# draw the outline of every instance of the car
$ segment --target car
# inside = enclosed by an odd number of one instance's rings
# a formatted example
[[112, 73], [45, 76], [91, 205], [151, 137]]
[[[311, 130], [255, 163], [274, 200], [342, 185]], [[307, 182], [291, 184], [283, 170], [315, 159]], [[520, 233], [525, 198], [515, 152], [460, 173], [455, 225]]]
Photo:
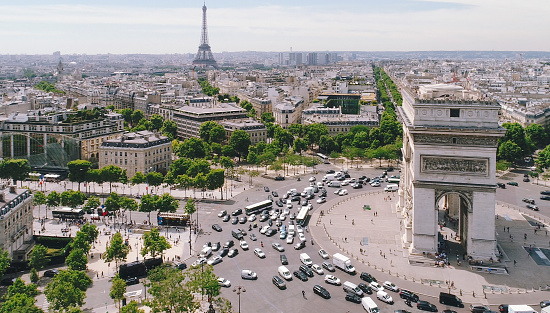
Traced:
[[289, 218], [290, 220], [294, 220], [296, 218], [296, 214], [294, 213], [290, 213]]
[[288, 234], [284, 231], [281, 231], [279, 238], [280, 239], [284, 240], [285, 238], [286, 240], [287, 235]]
[[239, 219], [239, 223], [241, 224], [245, 224], [247, 222], [247, 218], [243, 216], [244, 217], [240, 217]]
[[286, 289], [286, 285], [282, 278], [277, 275], [274, 275], [272, 279], [272, 283], [281, 290]]
[[274, 201], [273, 200], [273, 199], [272, 195], [268, 195], [268, 200]]
[[286, 218], [286, 214], [281, 214], [278, 219], [280, 221], [284, 221]]
[[290, 197], [289, 193], [287, 193], [283, 195], [283, 199], [285, 199], [285, 200], [289, 198]]
[[222, 262], [223, 260], [224, 259], [220, 256], [219, 255], [215, 255], [215, 256], [211, 258], [211, 259], [207, 261], [207, 264], [211, 265], [215, 265]]
[[377, 294], [377, 299], [381, 300], [381, 301], [389, 304], [393, 304], [394, 303], [393, 299], [389, 294], [384, 291], [378, 291]]
[[383, 284], [384, 289], [386, 289], [395, 292], [399, 292], [399, 288], [396, 285], [389, 281], [385, 281]]
[[[509, 305], [507, 304], [503, 304], [499, 305], [498, 309], [500, 313], [508, 313], [508, 309]], [[542, 303], [545, 301], [541, 301], [541, 305], [542, 307]]]
[[175, 262], [174, 265], [175, 268], [180, 270], [184, 270], [187, 269], [187, 264], [182, 262]]
[[262, 214], [259, 219], [260, 222], [264, 222], [268, 220], [269, 218], [269, 216], [267, 215]]
[[229, 252], [229, 248], [222, 248], [218, 253], [217, 255], [221, 257], [223, 257], [227, 256], [227, 255]]
[[299, 270], [297, 270], [293, 272], [293, 275], [297, 278], [303, 281], [307, 281], [308, 279], [307, 275], [303, 272]]
[[268, 229], [268, 231], [264, 234], [268, 237], [270, 237], [277, 233], [278, 232], [274, 229]]
[[299, 196], [297, 195], [298, 196], [293, 196], [291, 200], [295, 202], [298, 201], [299, 202], [301, 200]]
[[509, 181], [511, 182], [507, 182], [507, 185], [516, 186], [518, 186], [518, 183], [514, 181]]
[[338, 195], [340, 192], [340, 191], [344, 190], [340, 188], [341, 189], [336, 189], [338, 190], [334, 191], [334, 194]]
[[303, 241], [301, 241], [297, 243], [294, 247], [295, 250], [299, 250], [305, 247], [305, 242]]
[[230, 281], [224, 278], [220, 277], [218, 279], [218, 285], [224, 287], [230, 287], [231, 285]]
[[375, 182], [371, 182], [370, 185], [373, 187], [380, 187], [380, 185], [381, 185], [379, 181], [373, 181]]
[[279, 200], [274, 202], [276, 203], [275, 204], [279, 207], [283, 207], [283, 203]]
[[372, 290], [377, 292], [379, 291], [383, 291], [384, 289], [385, 288], [378, 283], [373, 281], [373, 282], [370, 283], [369, 286]]
[[269, 225], [266, 225], [262, 227], [259, 232], [261, 233], [259, 234], [265, 234], [267, 231], [268, 229], [269, 231], [270, 227]]
[[206, 242], [203, 246], [203, 248], [210, 247], [212, 247], [212, 243], [210, 241]]
[[351, 302], [359, 304], [362, 302], [362, 298], [356, 295], [357, 294], [350, 293], [346, 293], [345, 300]]
[[230, 215], [225, 215], [222, 220], [224, 222], [228, 222], [230, 219]]
[[278, 176], [276, 177], [275, 178], [276, 181], [281, 181], [285, 180], [285, 177], [281, 176]]
[[218, 213], [218, 217], [223, 217], [227, 215], [227, 211], [225, 210], [223, 210]]
[[540, 194], [543, 195], [550, 195], [550, 190], [543, 190], [545, 191], [541, 191]]
[[323, 271], [322, 267], [316, 264], [313, 264], [311, 267], [311, 269], [315, 272], [320, 275], [324, 275], [324, 271]]
[[217, 242], [213, 244], [212, 247], [212, 251], [218, 251], [221, 247], [221, 246], [220, 242]]
[[[540, 302], [540, 307], [541, 309], [546, 307], [550, 306], [550, 300], [544, 300]], [[507, 308], [506, 306], [506, 310], [507, 312]]]
[[256, 220], [256, 216], [257, 215], [253, 214], [249, 216], [247, 220], [249, 222], [254, 222]]
[[359, 189], [363, 188], [363, 185], [359, 183], [356, 183], [350, 186], [354, 189]]
[[60, 273], [58, 269], [52, 269], [50, 270], [46, 270], [43, 275], [45, 277], [50, 277], [50, 278], [55, 276]]
[[497, 187], [499, 188], [506, 189], [506, 185], [503, 183], [497, 183]]
[[288, 265], [288, 260], [285, 254], [281, 254], [280, 256], [280, 260], [283, 266], [284, 265]]
[[341, 186], [345, 186], [350, 184], [350, 181], [348, 180], [344, 180], [341, 182]]
[[324, 259], [329, 259], [330, 256], [329, 255], [324, 249], [320, 249], [322, 250], [318, 250], [320, 251], [318, 252], [320, 256]]
[[539, 208], [536, 206], [532, 204], [527, 204], [526, 207], [534, 211], [539, 211]]
[[229, 249], [230, 248], [234, 246], [234, 242], [233, 240], [229, 240], [224, 244], [223, 248]]
[[482, 313], [486, 311], [489, 311], [490, 309], [488, 306], [480, 304], [471, 304], [469, 307], [471, 312], [474, 313]]
[[237, 217], [233, 217], [231, 220], [231, 224], [235, 225], [239, 222], [239, 218]]
[[319, 285], [314, 285], [313, 290], [314, 294], [316, 294], [320, 296], [325, 299], [330, 299], [330, 294], [326, 289]]
[[222, 227], [221, 226], [217, 224], [213, 224], [212, 227], [212, 229], [218, 232], [221, 232], [222, 231]]
[[333, 170], [328, 170], [327, 169], [326, 174], [333, 174], [336, 172]]
[[360, 278], [365, 281], [369, 283], [373, 282], [377, 282], [376, 278], [374, 278], [371, 274], [364, 272], [363, 271], [360, 275]]
[[240, 246], [243, 250], [247, 250], [249, 249], [249, 245], [248, 244], [245, 240], [241, 240], [240, 242]]
[[335, 268], [332, 263], [331, 263], [327, 261], [326, 261], [322, 263], [322, 267], [328, 271], [331, 272], [335, 272]]
[[438, 311], [437, 307], [429, 302], [425, 301], [418, 301], [417, 306], [418, 309], [421, 310], [432, 312], [438, 312]]
[[307, 200], [302, 200], [304, 201], [301, 201], [300, 205], [305, 206], [309, 203], [308, 202]]
[[305, 197], [306, 200], [311, 200], [315, 197], [314, 194], [307, 194]]
[[329, 284], [335, 285], [336, 286], [340, 286], [341, 284], [341, 280], [335, 276], [333, 275], [327, 274], [324, 279], [325, 282]]
[[200, 258], [198, 259], [194, 262], [192, 263], [191, 267], [196, 267], [207, 262], [207, 259], [205, 258]]
[[363, 283], [359, 283], [358, 286], [359, 290], [360, 288], [362, 292], [363, 291], [364, 294], [372, 294], [373, 292], [372, 290], [367, 284]]
[[294, 237], [292, 236], [287, 236], [286, 241], [287, 244], [292, 244], [294, 240]]
[[255, 280], [257, 279], [257, 275], [256, 273], [252, 271], [247, 269], [243, 269], [241, 272], [241, 277], [242, 279], [251, 280]]
[[231, 213], [232, 216], [236, 216], [242, 214], [242, 209], [237, 209]]
[[229, 250], [229, 251], [227, 255], [230, 258], [232, 258], [238, 255], [239, 253], [238, 249], [233, 249]]
[[139, 279], [136, 277], [128, 277], [125, 281], [127, 286], [138, 284], [139, 284]]
[[272, 191], [272, 196], [275, 197], [279, 197], [278, 193], [276, 191]]
[[415, 303], [419, 301], [419, 296], [414, 293], [410, 291], [402, 289], [401, 289], [399, 293], [400, 298], [407, 300], [410, 300], [411, 302], [415, 302]]
[[530, 198], [523, 198], [522, 201], [529, 204], [535, 204], [535, 200]]
[[347, 189], [342, 189], [338, 194], [339, 196], [343, 196], [348, 194], [348, 193]]
[[544, 195], [539, 198], [542, 200], [550, 200], [550, 196]]
[[339, 181], [341, 181], [345, 180], [345, 177], [344, 176], [341, 176], [337, 177], [338, 182]]
[[275, 242], [276, 243], [272, 243], [272, 247], [276, 250], [280, 252], [284, 252], [285, 251], [284, 247], [282, 247], [279, 243]]
[[306, 274], [307, 276], [312, 277], [314, 276], [314, 274], [312, 270], [306, 265], [300, 265], [299, 270], [300, 270]]
[[530, 181], [529, 177], [524, 177], [523, 180], [523, 182], [529, 182]]
[[242, 235], [243, 237], [247, 235], [247, 232], [243, 229], [237, 228], [237, 232], [238, 230]]
[[302, 233], [298, 233], [298, 238], [300, 241], [301, 242], [305, 242], [306, 240], [306, 238], [304, 234]]
[[250, 238], [252, 241], [256, 241], [257, 239], [256, 235], [254, 234], [252, 234], [251, 233]]
[[270, 191], [269, 187], [265, 186], [264, 187], [264, 191], [266, 192], [270, 192]]
[[315, 201], [319, 204], [325, 203], [326, 201], [326, 197], [322, 197], [316, 200], [318, 201]]
[[259, 248], [255, 248], [254, 250], [254, 254], [258, 257], [260, 258], [264, 258], [266, 257], [264, 252]]

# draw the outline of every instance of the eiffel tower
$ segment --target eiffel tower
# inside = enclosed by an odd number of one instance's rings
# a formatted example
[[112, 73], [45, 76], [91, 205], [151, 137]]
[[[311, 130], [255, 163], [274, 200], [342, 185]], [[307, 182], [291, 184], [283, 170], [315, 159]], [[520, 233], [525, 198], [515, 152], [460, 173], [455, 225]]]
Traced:
[[207, 21], [206, 16], [207, 6], [206, 8], [205, 2], [202, 8], [203, 12], [203, 18], [201, 38], [201, 43], [198, 49], [198, 51], [193, 62], [193, 64], [198, 66], [205, 67], [211, 66], [217, 69], [217, 64], [212, 54], [210, 45], [208, 43]]

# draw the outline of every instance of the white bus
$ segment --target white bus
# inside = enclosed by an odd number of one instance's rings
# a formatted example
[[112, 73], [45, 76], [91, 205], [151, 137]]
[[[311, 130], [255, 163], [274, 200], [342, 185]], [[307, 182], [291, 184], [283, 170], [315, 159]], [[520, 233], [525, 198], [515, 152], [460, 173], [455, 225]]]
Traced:
[[319, 153], [317, 153], [317, 155], [321, 160], [324, 164], [330, 164], [329, 159], [328, 157], [323, 154]]
[[309, 208], [304, 206], [300, 210], [297, 217], [296, 218], [296, 224], [302, 226], [304, 226], [309, 218]]
[[272, 207], [273, 200], [265, 200], [258, 203], [253, 204], [245, 207], [245, 211], [246, 215], [256, 214], [257, 213], [266, 210], [270, 210]]

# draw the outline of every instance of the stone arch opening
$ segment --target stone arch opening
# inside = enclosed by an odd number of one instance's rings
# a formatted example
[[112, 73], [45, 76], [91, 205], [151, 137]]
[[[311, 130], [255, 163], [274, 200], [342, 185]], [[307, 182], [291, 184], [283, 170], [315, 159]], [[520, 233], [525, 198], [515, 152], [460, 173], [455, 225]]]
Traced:
[[436, 190], [435, 206], [438, 210], [438, 222], [439, 228], [438, 245], [439, 249], [449, 248], [449, 244], [456, 244], [463, 250], [459, 252], [455, 246], [452, 250], [456, 250], [458, 256], [468, 250], [469, 226], [469, 213], [471, 213], [473, 208], [471, 193], [459, 191], [446, 190]]

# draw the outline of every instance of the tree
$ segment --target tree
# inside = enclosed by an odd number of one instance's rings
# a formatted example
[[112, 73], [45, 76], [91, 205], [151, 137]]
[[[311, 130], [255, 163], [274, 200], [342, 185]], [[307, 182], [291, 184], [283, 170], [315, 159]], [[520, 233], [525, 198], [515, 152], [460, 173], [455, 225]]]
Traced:
[[118, 272], [114, 278], [113, 277], [112, 284], [109, 295], [112, 299], [117, 301], [118, 306], [120, 309], [120, 302], [124, 299], [124, 295], [126, 291], [127, 286], [125, 281], [119, 277], [119, 276]]
[[86, 297], [86, 291], [88, 287], [92, 282], [92, 281], [83, 271], [61, 270], [46, 287], [44, 292], [52, 310], [63, 312], [63, 311], [68, 312], [69, 308], [74, 306], [79, 307], [83, 305], [84, 298]]
[[146, 180], [146, 176], [141, 172], [136, 172], [134, 176], [130, 180], [132, 184], [140, 184], [145, 182]]
[[224, 185], [225, 179], [224, 172], [226, 172], [222, 169], [215, 169], [206, 175], [206, 186], [208, 190], [216, 190], [214, 189], [220, 188], [221, 197], [223, 198], [222, 187]]
[[118, 193], [114, 192], [113, 191], [105, 201], [104, 204], [106, 210], [110, 212], [116, 212], [120, 210], [122, 202], [122, 198]]
[[541, 169], [545, 169], [550, 168], [550, 145], [549, 145], [539, 152], [535, 162]]
[[208, 121], [201, 124], [199, 131], [199, 136], [204, 142], [211, 143], [215, 142], [216, 143], [221, 143], [225, 138], [225, 129], [219, 124], [213, 121]]
[[147, 180], [148, 185], [152, 186], [157, 187], [161, 185], [164, 179], [163, 175], [161, 173], [157, 172], [149, 172], [146, 177], [146, 182]]
[[110, 262], [114, 260], [115, 262], [116, 269], [118, 272], [118, 263], [125, 260], [129, 252], [128, 246], [124, 242], [121, 234], [118, 232], [113, 235], [111, 240], [106, 249], [104, 256], [105, 262]]
[[4, 301], [16, 295], [17, 294], [24, 294], [30, 297], [34, 297], [39, 294], [37, 287], [35, 284], [31, 284], [27, 285], [25, 283], [21, 278], [17, 278], [14, 283], [10, 286], [8, 288], [7, 292], [3, 297]]
[[250, 145], [251, 144], [250, 135], [246, 132], [242, 130], [235, 130], [232, 134], [230, 140], [229, 139], [229, 144], [235, 151], [239, 157], [239, 162], [241, 158], [242, 157], [246, 157], [247, 152]]
[[138, 303], [135, 301], [133, 300], [130, 302], [125, 306], [121, 308], [120, 308], [119, 312], [122, 313], [145, 313], [145, 311], [141, 309], [139, 309]]
[[313, 123], [315, 124], [309, 124], [305, 126], [305, 135], [307, 136], [309, 145], [318, 144], [319, 144], [320, 137], [324, 135], [328, 135], [328, 129], [326, 125], [317, 123]]
[[261, 116], [261, 120], [264, 124], [267, 123], [274, 123], [275, 121], [275, 119], [272, 113], [270, 112], [263, 112]]
[[205, 142], [198, 138], [193, 137], [187, 139], [182, 142], [175, 144], [174, 153], [181, 158], [198, 159], [206, 157], [208, 150], [205, 146]]
[[195, 177], [200, 173], [204, 174], [202, 175], [207, 175], [211, 170], [210, 164], [207, 160], [203, 159], [195, 159], [197, 160], [193, 160], [193, 161], [188, 169], [186, 174], [191, 177]]
[[72, 208], [76, 208], [76, 207], [81, 205], [84, 204], [84, 203], [86, 199], [86, 195], [82, 192], [80, 191], [68, 190], [61, 193], [61, 205], [67, 206]]
[[531, 154], [531, 147], [527, 141], [523, 127], [518, 123], [505, 123], [501, 125], [507, 129], [505, 136], [499, 139], [499, 145], [509, 141], [516, 144], [521, 150], [521, 157]]
[[498, 155], [499, 159], [502, 159], [508, 161], [508, 162], [517, 163], [518, 159], [519, 161], [523, 155], [522, 149], [515, 143], [509, 140], [500, 144], [499, 148], [498, 149]]
[[192, 268], [193, 269], [188, 270], [187, 275], [189, 278], [187, 285], [190, 290], [194, 292], [201, 292], [202, 294], [206, 294], [210, 298], [218, 296], [220, 293], [221, 287], [216, 279], [218, 278], [213, 272], [213, 268], [210, 264], [205, 266]]
[[162, 255], [164, 251], [171, 248], [171, 246], [168, 242], [164, 236], [161, 236], [157, 227], [153, 227], [150, 231], [144, 233], [142, 237], [143, 239], [143, 246], [141, 250], [141, 255], [145, 257], [148, 253], [152, 258], [157, 258], [157, 255]]
[[136, 110], [131, 113], [131, 123], [134, 128], [144, 117], [144, 115], [142, 111], [140, 110]]
[[72, 270], [86, 270], [88, 261], [86, 255], [83, 250], [79, 249], [73, 249], [69, 254], [66, 259], [65, 262], [69, 269]]
[[369, 137], [369, 132], [364, 131], [360, 131], [360, 132], [355, 133], [354, 138], [352, 143], [353, 147], [360, 148], [364, 149], [370, 146]]
[[38, 282], [39, 278], [37, 270], [34, 268], [32, 268], [30, 272], [30, 278], [31, 282], [36, 284]]
[[81, 228], [79, 232], [85, 234], [85, 237], [88, 243], [91, 244], [96, 240], [99, 234], [99, 232], [96, 225], [88, 223], [85, 223]]
[[169, 171], [170, 172], [176, 177], [180, 175], [187, 174], [188, 170], [192, 164], [193, 160], [186, 158], [180, 158], [175, 160], [170, 164]]
[[153, 114], [150, 119], [151, 125], [152, 130], [156, 130], [157, 131], [161, 129], [163, 125], [164, 119], [163, 117], [158, 114]]
[[120, 203], [120, 209], [127, 211], [137, 211], [138, 207], [138, 204], [136, 200], [126, 197], [122, 197]]
[[184, 188], [184, 189], [186, 192], [188, 188], [192, 186], [193, 182], [192, 183], [192, 178], [185, 174], [177, 176], [176, 180], [176, 184], [182, 188]]
[[[91, 246], [90, 243], [88, 243], [86, 234], [79, 231], [78, 233], [77, 231], [77, 236], [73, 239], [67, 247], [72, 249], [75, 250], [79, 250], [83, 254], [88, 254], [90, 250]], [[79, 259], [75, 259], [75, 261], [80, 261]], [[69, 251], [69, 249], [66, 250]], [[75, 257], [74, 255], [73, 258]]]
[[170, 120], [165, 120], [161, 129], [161, 132], [165, 135], [171, 139], [175, 139], [177, 136], [177, 125], [174, 121]]
[[307, 142], [304, 140], [300, 138], [296, 138], [294, 142], [293, 147], [294, 152], [298, 153], [301, 155], [303, 151], [307, 149]]
[[124, 173], [122, 169], [120, 167], [112, 165], [104, 166], [101, 170], [101, 174], [100, 174], [102, 181], [110, 183], [109, 184], [109, 193], [113, 192], [112, 191], [112, 183], [121, 181], [122, 177]]
[[305, 129], [304, 125], [300, 124], [291, 124], [288, 129], [288, 131], [292, 134], [297, 137], [303, 137], [305, 133]]
[[47, 198], [44, 193], [40, 191], [35, 191], [37, 192], [34, 192], [33, 204], [36, 205], [43, 205], [47, 203]]
[[548, 144], [549, 140], [548, 139], [548, 135], [546, 129], [542, 126], [538, 124], [531, 124], [525, 128], [525, 133], [530, 144], [539, 149], [544, 147]]
[[48, 251], [46, 247], [42, 245], [38, 244], [33, 247], [33, 248], [29, 256], [29, 266], [38, 270], [42, 269], [47, 263], [48, 265], [49, 260], [46, 256]]
[[144, 212], [151, 212], [155, 211], [156, 207], [156, 197], [159, 197], [155, 195], [146, 194], [142, 196], [139, 207], [139, 211]]
[[87, 174], [90, 169], [92, 165], [92, 163], [88, 161], [84, 160], [75, 160], [67, 163], [67, 165], [69, 172], [69, 180], [74, 182], [78, 182], [78, 191], [80, 191], [80, 185], [81, 183], [86, 181], [87, 179]]
[[15, 186], [18, 181], [22, 181], [27, 178], [31, 168], [27, 159], [8, 159], [0, 162], [0, 178], [8, 179], [12, 179]]
[[167, 193], [165, 193], [160, 196], [156, 196], [155, 201], [155, 211], [162, 212], [166, 212], [175, 213], [179, 206], [179, 200], [175, 199], [174, 197]]
[[25, 294], [15, 294], [15, 295], [6, 300], [2, 305], [1, 310], [0, 308], [0, 313], [44, 313], [44, 311], [38, 308], [35, 304], [36, 300], [32, 297]]
[[186, 278], [182, 271], [180, 271], [172, 267], [158, 267], [149, 272], [148, 276], [151, 282], [149, 286], [148, 292], [153, 295], [153, 299], [147, 301], [147, 305], [151, 308], [153, 312], [194, 312], [198, 307], [198, 302], [195, 301], [193, 295], [185, 283]]
[[324, 135], [320, 137], [319, 142], [319, 146], [325, 153], [329, 153], [332, 151], [336, 150], [338, 146], [333, 137], [332, 137], [328, 135]]

